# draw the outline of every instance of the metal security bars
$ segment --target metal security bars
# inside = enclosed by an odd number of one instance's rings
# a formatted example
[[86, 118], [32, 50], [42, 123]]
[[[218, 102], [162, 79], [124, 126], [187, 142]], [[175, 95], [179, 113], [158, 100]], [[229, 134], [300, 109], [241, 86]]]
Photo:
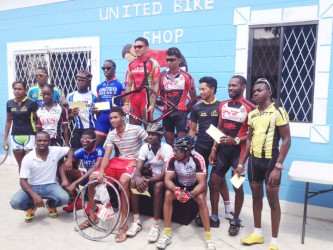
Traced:
[[[296, 122], [312, 122], [313, 118], [313, 104], [314, 90], [315, 68], [316, 55], [317, 27], [317, 23], [307, 23], [305, 24], [290, 24], [283, 26], [250, 27], [250, 32], [249, 63], [248, 80], [253, 84], [255, 80], [261, 77], [265, 77], [272, 84], [273, 98], [277, 100], [277, 104], [285, 108], [289, 115], [291, 121]], [[247, 94], [251, 98], [252, 84]]]

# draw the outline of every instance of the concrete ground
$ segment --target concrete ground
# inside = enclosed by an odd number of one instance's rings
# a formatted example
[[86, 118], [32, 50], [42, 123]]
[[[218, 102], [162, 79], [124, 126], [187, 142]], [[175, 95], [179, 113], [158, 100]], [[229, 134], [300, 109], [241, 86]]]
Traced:
[[[0, 185], [1, 190], [0, 195], [0, 199], [2, 206], [0, 208], [0, 233], [1, 249], [49, 250], [58, 249], [66, 250], [69, 249], [77, 249], [81, 250], [90, 249], [96, 249], [100, 250], [107, 249], [126, 249], [131, 250], [156, 249], [155, 244], [149, 244], [146, 239], [151, 225], [151, 218], [146, 217], [142, 217], [143, 229], [137, 236], [119, 244], [114, 241], [115, 234], [113, 234], [98, 242], [91, 241], [84, 238], [73, 230], [75, 226], [73, 219], [73, 215], [64, 212], [59, 208], [60, 217], [57, 219], [50, 219], [46, 209], [38, 209], [36, 213], [36, 220], [29, 224], [24, 222], [25, 212], [12, 210], [9, 204], [10, 197], [19, 189], [19, 177], [16, 165], [0, 165], [0, 174], [2, 178]], [[329, 250], [333, 249], [333, 223], [328, 221], [308, 218], [306, 232], [305, 245], [300, 244], [303, 209], [299, 209], [298, 216], [283, 213], [281, 222], [279, 238], [279, 250], [308, 250], [312, 249]], [[228, 221], [223, 218], [223, 205], [220, 203], [220, 216], [221, 224], [220, 228], [212, 228], [212, 235], [218, 249], [230, 250], [235, 249], [258, 250], [267, 249], [270, 239], [270, 215], [267, 203], [264, 204], [263, 219], [262, 217], [263, 225], [262, 226], [265, 238], [265, 243], [261, 245], [245, 246], [240, 243], [240, 238], [252, 232], [253, 228], [253, 221], [250, 197], [246, 197], [245, 205], [242, 211], [241, 219], [243, 220], [245, 227], [241, 229], [239, 235], [235, 237], [228, 236]], [[172, 243], [166, 249], [192, 250], [201, 249], [205, 249], [203, 237], [203, 229], [196, 227], [193, 220], [190, 225], [184, 226], [173, 223], [172, 228]]]

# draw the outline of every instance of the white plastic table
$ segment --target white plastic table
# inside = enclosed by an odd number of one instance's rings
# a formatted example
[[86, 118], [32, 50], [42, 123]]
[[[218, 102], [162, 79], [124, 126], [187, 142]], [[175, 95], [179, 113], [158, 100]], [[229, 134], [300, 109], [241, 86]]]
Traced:
[[[304, 244], [305, 232], [306, 221], [307, 215], [307, 211], [308, 199], [321, 194], [333, 191], [333, 163], [321, 163], [317, 162], [297, 161], [293, 161], [288, 175], [289, 179], [297, 181], [301, 181], [306, 182], [305, 196], [304, 203], [303, 222], [301, 243]], [[309, 183], [313, 183], [322, 184], [332, 185], [332, 188], [318, 191], [309, 191]]]

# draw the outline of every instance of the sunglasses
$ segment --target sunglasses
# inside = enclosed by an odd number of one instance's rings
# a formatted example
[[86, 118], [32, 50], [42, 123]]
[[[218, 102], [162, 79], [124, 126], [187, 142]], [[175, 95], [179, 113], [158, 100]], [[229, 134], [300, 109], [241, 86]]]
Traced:
[[142, 45], [134, 45], [134, 47], [133, 45], [134, 49], [141, 49], [146, 46]]
[[87, 79], [83, 78], [78, 78], [77, 81], [80, 82], [84, 82], [89, 81]]
[[174, 149], [173, 152], [176, 154], [184, 153], [185, 151], [180, 149], [176, 149], [178, 150]]
[[268, 80], [264, 78], [261, 78], [257, 79], [257, 80], [254, 84], [254, 85], [257, 84], [263, 83], [267, 84], [268, 87], [270, 91], [272, 90], [271, 85], [268, 81]]
[[44, 76], [47, 76], [47, 74], [43, 73], [39, 73], [41, 74], [36, 74], [35, 76], [36, 78], [40, 78]]
[[116, 69], [115, 68], [114, 66], [110, 67], [102, 67], [100, 68], [104, 71], [107, 70], [108, 71], [112, 69]]
[[177, 60], [174, 58], [166, 58], [167, 63], [168, 62], [173, 62]]
[[97, 139], [80, 139], [81, 143], [91, 143]]

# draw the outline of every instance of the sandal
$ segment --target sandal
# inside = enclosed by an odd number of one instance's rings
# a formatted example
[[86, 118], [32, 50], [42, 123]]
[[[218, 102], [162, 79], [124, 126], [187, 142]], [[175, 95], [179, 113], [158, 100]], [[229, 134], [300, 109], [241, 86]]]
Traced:
[[94, 225], [98, 224], [99, 221], [98, 220], [95, 222], [90, 222], [88, 219], [84, 221], [79, 225], [79, 228], [75, 227], [74, 230], [78, 232], [79, 230], [81, 231], [86, 229], [90, 227], [92, 227], [92, 223]]
[[125, 241], [127, 238], [127, 237], [126, 233], [128, 229], [128, 225], [126, 225], [124, 226], [118, 230], [118, 232], [115, 238], [116, 243], [120, 243]]

